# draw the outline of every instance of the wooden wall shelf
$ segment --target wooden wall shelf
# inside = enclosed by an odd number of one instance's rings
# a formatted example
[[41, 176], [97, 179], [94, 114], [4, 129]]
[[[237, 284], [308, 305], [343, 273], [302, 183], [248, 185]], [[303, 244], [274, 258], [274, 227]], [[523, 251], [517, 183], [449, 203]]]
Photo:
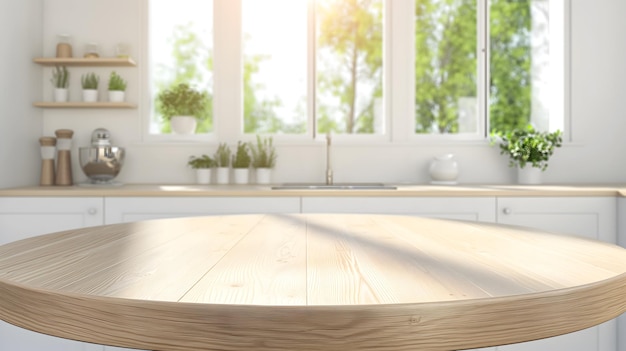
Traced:
[[120, 108], [133, 109], [137, 107], [135, 104], [127, 103], [96, 102], [93, 103], [81, 102], [36, 102], [33, 104], [35, 107], [48, 108]]
[[32, 60], [38, 64], [46, 66], [55, 66], [59, 65], [74, 66], [89, 66], [96, 67], [115, 66], [124, 67], [122, 66], [131, 67], [136, 66], [136, 62], [131, 58], [36, 58]]

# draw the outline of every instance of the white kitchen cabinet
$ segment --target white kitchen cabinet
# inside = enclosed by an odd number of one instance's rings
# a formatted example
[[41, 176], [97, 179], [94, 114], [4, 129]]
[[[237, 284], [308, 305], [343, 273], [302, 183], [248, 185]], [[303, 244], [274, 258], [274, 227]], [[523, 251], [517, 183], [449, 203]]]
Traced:
[[302, 202], [302, 213], [368, 213], [417, 215], [427, 217], [488, 222], [495, 222], [495, 198], [490, 197], [366, 197], [303, 197]]
[[[622, 247], [626, 248], [626, 198], [619, 198], [617, 204], [618, 234], [617, 243]], [[617, 323], [617, 337], [618, 335], [617, 344], [617, 351], [626, 351], [626, 314], [624, 314], [618, 318]]]
[[[2, 197], [0, 201], [0, 245], [22, 239], [43, 234], [103, 224], [103, 198], [63, 198], [41, 197]], [[102, 351], [102, 346], [63, 339], [42, 334], [19, 328], [0, 320], [0, 351]]]
[[[616, 213], [617, 199], [613, 197], [498, 197], [497, 201], [497, 223], [504, 224], [525, 226], [552, 232], [579, 236], [613, 243], [617, 243], [617, 222]], [[531, 351], [554, 350], [583, 351], [614, 351], [617, 347], [617, 324], [615, 319], [600, 325], [570, 334], [529, 342], [498, 347], [498, 351]]]
[[219, 214], [275, 213], [300, 213], [300, 197], [294, 197], [129, 197], [105, 198], [105, 224], [130, 222], [153, 219], [197, 216]]

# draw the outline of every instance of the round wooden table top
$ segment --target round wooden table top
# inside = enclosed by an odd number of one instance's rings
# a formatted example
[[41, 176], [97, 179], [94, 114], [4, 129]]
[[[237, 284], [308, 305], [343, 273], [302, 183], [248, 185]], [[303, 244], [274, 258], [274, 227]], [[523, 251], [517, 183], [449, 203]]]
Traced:
[[277, 215], [241, 215], [159, 220], [97, 227], [61, 232], [0, 246], [0, 318], [21, 327], [69, 339], [134, 348], [161, 350], [452, 350], [490, 346], [531, 340], [572, 332], [607, 321], [626, 311], [626, 250], [611, 244], [513, 227], [392, 215], [285, 214]]

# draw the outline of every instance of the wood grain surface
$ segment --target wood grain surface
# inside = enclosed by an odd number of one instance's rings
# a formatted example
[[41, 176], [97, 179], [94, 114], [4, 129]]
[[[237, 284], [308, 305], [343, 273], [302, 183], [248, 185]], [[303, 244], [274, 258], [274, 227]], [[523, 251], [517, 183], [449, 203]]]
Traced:
[[452, 350], [500, 345], [565, 334], [599, 324], [626, 312], [626, 249], [596, 241], [514, 227], [403, 216], [327, 214], [309, 215], [240, 215], [158, 220], [64, 231], [0, 246], [0, 319], [24, 328], [66, 338], [117, 346], [168, 351], [189, 350]]

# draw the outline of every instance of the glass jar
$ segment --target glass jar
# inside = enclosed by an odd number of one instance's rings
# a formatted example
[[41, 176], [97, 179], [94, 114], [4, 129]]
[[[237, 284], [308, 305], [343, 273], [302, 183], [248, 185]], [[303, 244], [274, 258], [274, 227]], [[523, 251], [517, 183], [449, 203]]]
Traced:
[[58, 42], [56, 48], [56, 57], [59, 58], [68, 58], [72, 57], [72, 53], [71, 36], [64, 34], [57, 36]]
[[99, 45], [96, 43], [87, 43], [85, 46], [85, 50], [84, 57], [87, 58], [96, 58], [100, 57], [99, 52]]

